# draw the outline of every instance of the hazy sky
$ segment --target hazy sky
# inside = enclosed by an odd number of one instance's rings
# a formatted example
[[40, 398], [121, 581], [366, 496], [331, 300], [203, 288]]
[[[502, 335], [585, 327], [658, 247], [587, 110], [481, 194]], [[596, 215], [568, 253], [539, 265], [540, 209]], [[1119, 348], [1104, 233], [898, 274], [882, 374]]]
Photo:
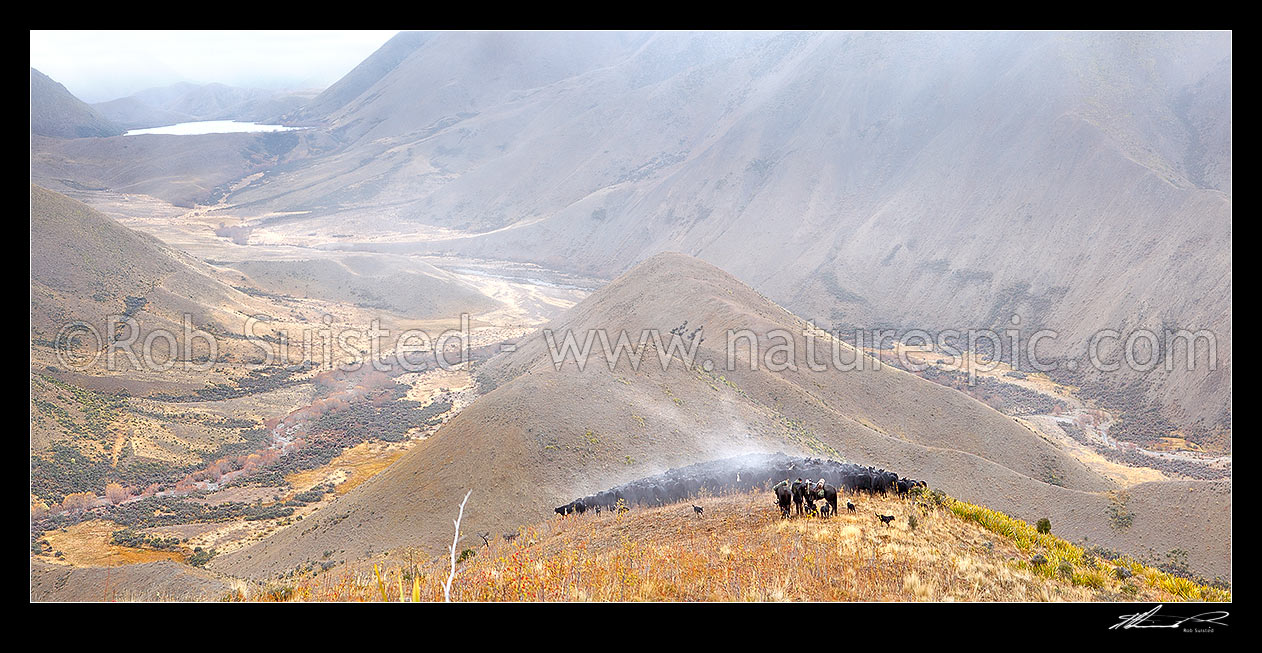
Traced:
[[323, 88], [336, 81], [392, 37], [398, 31], [31, 31], [31, 66], [52, 77], [85, 102], [99, 102], [129, 95], [142, 89], [185, 81], [199, 83], [217, 82], [235, 86], [267, 88]]

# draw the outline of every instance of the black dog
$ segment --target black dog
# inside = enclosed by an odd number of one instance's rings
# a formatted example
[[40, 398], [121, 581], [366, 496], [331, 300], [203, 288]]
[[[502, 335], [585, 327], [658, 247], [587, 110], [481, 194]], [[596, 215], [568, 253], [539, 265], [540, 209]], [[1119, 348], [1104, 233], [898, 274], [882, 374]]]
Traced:
[[847, 506], [848, 512], [852, 513], [856, 512], [856, 508], [854, 504], [848, 500], [847, 502]]
[[878, 513], [877, 515], [882, 522], [888, 527], [891, 522], [896, 518], [892, 515], [881, 515]]
[[697, 515], [702, 515], [703, 513], [703, 508], [699, 506], [695, 505], [692, 506], [692, 507], [694, 511]]

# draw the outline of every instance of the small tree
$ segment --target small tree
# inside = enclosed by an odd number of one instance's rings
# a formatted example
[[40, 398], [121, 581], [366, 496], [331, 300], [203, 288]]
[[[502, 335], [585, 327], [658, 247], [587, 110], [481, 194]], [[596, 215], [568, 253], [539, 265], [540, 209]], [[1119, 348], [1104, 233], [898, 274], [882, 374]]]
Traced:
[[1036, 527], [1037, 532], [1043, 534], [1050, 534], [1051, 530], [1050, 520], [1045, 517], [1038, 520]]
[[108, 483], [105, 488], [105, 495], [111, 504], [117, 505], [129, 498], [130, 493], [123, 485], [116, 483]]
[[90, 492], [68, 494], [64, 497], [62, 505], [63, 509], [69, 512], [81, 512], [93, 506], [96, 501], [96, 496]]

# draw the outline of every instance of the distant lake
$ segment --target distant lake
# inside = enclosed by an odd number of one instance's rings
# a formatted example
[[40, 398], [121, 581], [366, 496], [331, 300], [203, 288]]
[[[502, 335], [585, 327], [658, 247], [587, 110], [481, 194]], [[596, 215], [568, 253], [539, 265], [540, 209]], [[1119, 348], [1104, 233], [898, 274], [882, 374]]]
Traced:
[[149, 134], [184, 135], [196, 135], [218, 133], [272, 132], [296, 130], [300, 128], [254, 123], [222, 120], [220, 121], [202, 121], [182, 123], [160, 127], [132, 130], [125, 132], [125, 136]]

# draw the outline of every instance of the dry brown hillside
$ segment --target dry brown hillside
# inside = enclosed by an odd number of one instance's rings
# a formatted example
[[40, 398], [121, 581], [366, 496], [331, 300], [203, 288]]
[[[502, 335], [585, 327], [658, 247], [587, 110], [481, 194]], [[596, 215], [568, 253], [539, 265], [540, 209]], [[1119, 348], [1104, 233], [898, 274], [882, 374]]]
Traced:
[[678, 254], [662, 254], [642, 263], [544, 328], [553, 330], [601, 328], [631, 331], [633, 345], [641, 328], [659, 328], [664, 336], [683, 322], [705, 328], [698, 363], [710, 358], [720, 365], [710, 372], [673, 361], [664, 371], [651, 351], [637, 372], [625, 360], [612, 371], [594, 357], [583, 372], [571, 361], [558, 370], [552, 366], [541, 330], [520, 342], [517, 351], [492, 358], [479, 372], [489, 392], [382, 473], [295, 526], [249, 548], [212, 560], [211, 567], [229, 574], [264, 577], [320, 560], [329, 551], [335, 560], [348, 560], [406, 545], [436, 550], [448, 542], [452, 508], [472, 488], [466, 529], [498, 533], [537, 521], [568, 500], [676, 466], [747, 452], [801, 453], [881, 466], [928, 482], [951, 495], [1032, 521], [1047, 515], [1064, 536], [1127, 551], [1187, 549], [1195, 569], [1206, 575], [1227, 575], [1230, 567], [1230, 484], [1151, 484], [1132, 489], [1127, 507], [1134, 519], [1126, 532], [1111, 527], [1109, 514], [1111, 484], [1013, 420], [957, 392], [889, 367], [859, 372], [751, 371], [739, 346], [736, 370], [723, 370], [724, 330], [748, 328], [760, 334], [761, 351], [768, 351], [767, 333], [779, 327], [793, 336], [799, 365], [804, 364], [802, 321], [710, 264]]
[[141, 602], [215, 600], [220, 599], [231, 590], [229, 583], [211, 573], [181, 563], [166, 561], [111, 567], [75, 567], [36, 560], [31, 562], [31, 600], [66, 602], [137, 601]]
[[213, 324], [240, 331], [240, 322], [229, 317], [248, 297], [219, 280], [205, 264], [146, 235], [134, 231], [78, 201], [31, 184], [31, 317], [33, 338], [52, 339], [62, 326], [74, 320], [85, 320], [104, 333], [108, 315], [134, 315], [147, 329], [161, 326], [179, 328], [183, 313], [191, 313], [195, 327]]

